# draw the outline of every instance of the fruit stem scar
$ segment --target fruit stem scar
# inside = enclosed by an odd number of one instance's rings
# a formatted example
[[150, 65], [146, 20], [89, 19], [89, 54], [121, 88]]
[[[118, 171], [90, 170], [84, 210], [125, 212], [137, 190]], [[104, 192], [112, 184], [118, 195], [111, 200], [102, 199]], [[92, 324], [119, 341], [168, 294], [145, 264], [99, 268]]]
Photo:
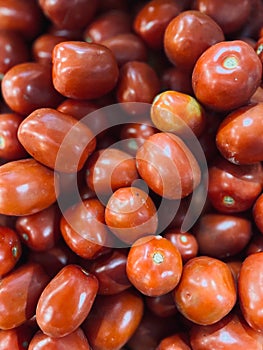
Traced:
[[0, 136], [0, 149], [3, 149], [5, 145], [5, 143], [4, 138]]
[[223, 67], [228, 69], [232, 69], [236, 67], [238, 64], [238, 59], [234, 56], [229, 56], [225, 58], [223, 62]]
[[153, 261], [157, 264], [159, 264], [163, 262], [164, 260], [164, 259], [163, 255], [159, 252], [155, 252], [153, 255]]
[[18, 250], [17, 246], [13, 246], [12, 249], [12, 255], [16, 258], [18, 255]]
[[223, 202], [225, 205], [229, 205], [230, 206], [234, 204], [235, 202], [235, 200], [230, 196], [224, 196], [223, 198]]

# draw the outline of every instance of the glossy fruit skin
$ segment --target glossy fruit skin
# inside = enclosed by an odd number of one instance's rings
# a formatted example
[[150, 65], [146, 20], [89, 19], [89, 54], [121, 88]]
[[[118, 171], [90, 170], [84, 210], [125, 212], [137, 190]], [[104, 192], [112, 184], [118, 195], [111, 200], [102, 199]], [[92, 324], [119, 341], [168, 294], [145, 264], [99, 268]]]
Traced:
[[52, 34], [46, 33], [44, 33], [36, 38], [32, 45], [32, 54], [36, 62], [47, 65], [51, 65], [52, 63], [52, 53], [53, 49], [57, 44], [66, 40], [64, 37], [58, 36]]
[[189, 232], [182, 232], [178, 229], [174, 228], [175, 229], [169, 229], [164, 233], [163, 237], [167, 239], [175, 246], [176, 246], [180, 253], [182, 258], [183, 262], [184, 263], [193, 258], [197, 256], [199, 247], [198, 248], [198, 243], [195, 236]]
[[51, 280], [42, 293], [38, 301], [36, 312], [36, 320], [41, 330], [47, 335], [51, 337], [63, 337], [75, 331], [82, 323], [89, 313], [97, 294], [98, 284], [96, 277], [90, 274], [77, 265], [67, 265]]
[[103, 41], [113, 37], [119, 34], [131, 33], [131, 20], [130, 16], [128, 12], [116, 9], [111, 9], [103, 13], [93, 20], [84, 31], [83, 36], [85, 41], [90, 43], [92, 42], [101, 44]]
[[220, 259], [235, 255], [241, 252], [246, 246], [250, 240], [253, 234], [252, 223], [250, 220], [241, 217], [237, 215], [214, 213], [208, 213], [201, 216], [198, 221], [193, 230], [195, 236], [199, 247], [199, 254], [206, 255]]
[[195, 325], [192, 328], [190, 332], [190, 340], [191, 346], [193, 350], [213, 350], [215, 349], [230, 350], [239, 348], [240, 350], [251, 349], [260, 350], [262, 345], [262, 335], [250, 328], [244, 320], [243, 317], [235, 313], [231, 313], [220, 321], [212, 325], [205, 326]]
[[257, 227], [262, 234], [263, 232], [263, 214], [262, 216], [263, 210], [263, 194], [261, 194], [257, 199], [254, 205], [252, 210], [253, 216], [254, 221]]
[[237, 299], [235, 282], [231, 272], [227, 265], [222, 261], [210, 257], [202, 256], [198, 256], [188, 261], [184, 266], [181, 280], [176, 288], [174, 296], [177, 308], [185, 317], [196, 324], [205, 325], [209, 325], [219, 321], [231, 311]]
[[0, 115], [0, 158], [7, 160], [7, 161], [16, 160], [27, 157], [28, 155], [26, 151], [23, 147], [19, 141], [17, 137], [17, 131], [20, 124], [23, 120], [22, 116], [15, 113], [4, 113]]
[[30, 40], [35, 37], [39, 33], [42, 28], [43, 22], [43, 15], [35, 0], [0, 0], [0, 29], [13, 31], [18, 32], [24, 36], [25, 38]]
[[186, 334], [181, 333], [177, 333], [175, 334], [170, 336], [163, 339], [160, 343], [156, 349], [157, 350], [191, 350], [191, 348], [188, 340]]
[[144, 191], [135, 187], [124, 187], [115, 191], [108, 200], [105, 211], [105, 221], [111, 231], [124, 243], [131, 244], [140, 237], [153, 234], [157, 231], [158, 219], [155, 206], [149, 195]]
[[31, 113], [36, 109], [44, 107], [56, 108], [57, 105], [62, 101], [62, 97], [54, 88], [52, 82], [51, 67], [35, 62], [24, 62], [26, 63], [21, 63], [14, 66], [6, 73], [2, 81], [2, 94], [5, 101], [12, 110], [18, 114], [27, 115]]
[[242, 313], [246, 321], [251, 327], [257, 331], [262, 331], [263, 327], [262, 316], [260, 311], [262, 307], [262, 297], [263, 290], [262, 281], [262, 277], [263, 269], [262, 271], [263, 252], [253, 254], [249, 255], [243, 262], [240, 272], [238, 283], [239, 302], [241, 307]]
[[222, 156], [231, 162], [237, 164], [252, 164], [263, 160], [263, 148], [262, 141], [260, 137], [262, 131], [261, 114], [263, 110], [263, 103], [259, 103], [239, 108], [228, 115], [225, 118], [220, 125], [216, 135], [216, 145]]
[[[34, 214], [52, 205], [56, 200], [56, 190], [58, 187], [58, 176], [52, 171], [39, 163], [35, 159], [28, 158], [28, 159], [13, 161], [0, 166], [0, 186], [1, 190], [0, 213], [7, 215], [13, 215], [17, 216]], [[41, 178], [41, 193], [39, 190], [39, 182]]]
[[214, 208], [223, 213], [232, 213], [245, 211], [252, 207], [253, 204], [261, 192], [263, 187], [263, 169], [260, 162], [248, 165], [236, 165], [222, 158], [218, 158], [209, 168], [208, 197]]
[[103, 247], [106, 243], [108, 232], [105, 223], [105, 208], [97, 198], [91, 198], [78, 203], [68, 208], [61, 218], [60, 227], [62, 235], [66, 243], [74, 253], [86, 259], [91, 259], [96, 257], [104, 249]]
[[19, 260], [21, 256], [22, 252], [22, 246], [19, 237], [16, 232], [12, 229], [4, 226], [0, 226], [0, 275], [1, 277], [5, 275], [13, 269]]
[[133, 26], [136, 33], [146, 42], [147, 46], [153, 49], [162, 49], [163, 45], [163, 39], [165, 30], [168, 24], [172, 18], [178, 15], [181, 9], [179, 4], [171, 0], [151, 0], [143, 6], [141, 10], [137, 14], [134, 20]]
[[141, 108], [144, 112], [143, 105], [142, 107], [139, 103], [138, 106], [128, 103], [131, 102], [135, 102], [151, 104], [155, 96], [159, 93], [160, 87], [160, 82], [158, 77], [155, 71], [149, 64], [145, 62], [135, 61], [129, 61], [121, 67], [120, 71], [120, 75], [117, 87], [117, 91], [116, 94], [118, 102], [126, 104], [127, 106], [124, 105], [125, 110], [132, 114], [142, 113]]
[[200, 136], [204, 129], [206, 123], [205, 114], [203, 107], [198, 102], [195, 98], [190, 95], [185, 94], [175, 91], [167, 90], [156, 96], [152, 104], [151, 111], [151, 119], [154, 125], [161, 131], [170, 132], [182, 137], [187, 137], [189, 132], [192, 131], [196, 136]]
[[58, 338], [54, 338], [47, 335], [40, 331], [36, 333], [32, 339], [29, 344], [28, 350], [51, 350], [66, 349], [67, 347], [72, 350], [90, 350], [90, 345], [89, 347], [88, 341], [84, 333], [81, 328], [77, 328], [76, 330], [68, 335]]
[[37, 263], [41, 265], [50, 278], [54, 278], [56, 274], [60, 272], [61, 269], [67, 265], [74, 264], [78, 264], [78, 258], [76, 254], [62, 241], [61, 241], [52, 248], [44, 251], [36, 251], [30, 250], [27, 255], [27, 261]]
[[12, 329], [6, 330], [0, 330], [0, 348], [5, 349], [19, 350], [23, 350], [27, 349], [30, 341], [33, 336], [33, 332], [34, 332], [33, 328], [31, 328], [29, 324], [25, 323], [21, 325]]
[[49, 278], [40, 265], [35, 263], [28, 263], [21, 266], [7, 275], [1, 280], [0, 291], [0, 308], [1, 312], [0, 321], [0, 329], [4, 330], [8, 329], [12, 329], [22, 324], [31, 318], [35, 313], [38, 300], [40, 295], [49, 281]]
[[98, 295], [111, 295], [119, 293], [131, 287], [131, 284], [127, 276], [126, 272], [127, 254], [118, 249], [114, 249], [112, 252], [96, 259], [90, 264], [88, 271], [97, 277], [99, 283]]
[[22, 216], [17, 218], [15, 223], [15, 227], [18, 234], [23, 243], [32, 250], [37, 251], [45, 251], [54, 247], [60, 238], [59, 221], [60, 223], [60, 213], [58, 208], [55, 204], [37, 213], [29, 215]]
[[181, 70], [179, 67], [172, 66], [164, 69], [161, 76], [161, 81], [162, 89], [163, 91], [167, 90], [171, 90], [181, 92], [187, 94], [193, 95], [191, 76], [191, 71], [189, 72]]
[[130, 61], [147, 61], [148, 53], [147, 48], [145, 44], [139, 36], [132, 33], [123, 33], [116, 35], [102, 41], [101, 44], [109, 48], [113, 53], [119, 66], [121, 66]]
[[171, 316], [173, 316], [177, 314], [177, 309], [174, 300], [173, 295], [173, 291], [170, 292], [156, 297], [149, 296], [145, 296], [145, 302], [147, 306], [147, 307], [151, 312], [159, 317], [161, 317], [165, 318]]
[[155, 236], [150, 236], [141, 238], [135, 241], [130, 250], [127, 257], [127, 263], [126, 267], [127, 275], [132, 284], [143, 294], [149, 296], [159, 296], [170, 292], [178, 285], [182, 272], [182, 259], [178, 249], [168, 240], [159, 235]]
[[138, 150], [136, 156], [137, 168], [140, 175], [151, 189], [159, 195], [169, 199], [178, 199], [188, 196], [197, 187], [201, 179], [201, 175], [199, 166], [195, 158], [190, 150], [180, 138], [170, 133], [161, 132], [150, 136]]
[[262, 63], [254, 50], [250, 45], [243, 41], [239, 40], [225, 41], [216, 44], [210, 47], [200, 56], [195, 65], [192, 76], [192, 84], [195, 95], [198, 101], [202, 104], [214, 110], [221, 111], [230, 111], [240, 107], [248, 102], [260, 84], [262, 75]]
[[145, 308], [143, 316], [141, 322], [132, 336], [128, 341], [127, 345], [130, 350], [156, 349], [160, 341], [165, 337], [177, 331], [177, 327], [178, 325], [174, 316], [168, 317], [160, 317], [149, 311], [148, 308]]
[[92, 156], [88, 159], [86, 166], [86, 182], [89, 188], [90, 188], [98, 194], [103, 194], [108, 195], [119, 188], [131, 186], [134, 181], [138, 178], [138, 174], [136, 166], [135, 159], [131, 155], [116, 148], [109, 148], [107, 149], [101, 150], [94, 152]]
[[93, 350], [120, 350], [122, 347], [134, 333], [138, 326], [142, 318], [144, 309], [142, 297], [132, 290], [127, 290], [117, 294], [109, 296], [98, 296], [95, 301], [94, 305], [83, 325], [83, 329], [89, 341], [90, 345]]
[[243, 1], [235, 0], [225, 0], [220, 4], [215, 0], [197, 0], [195, 3], [195, 8], [201, 12], [206, 14], [215, 20], [221, 27], [225, 34], [233, 33], [241, 29], [245, 25], [248, 20], [252, 6], [250, 0], [241, 0]]
[[23, 37], [17, 33], [7, 30], [0, 30], [0, 43], [1, 47], [0, 64], [0, 74], [3, 75], [12, 67], [15, 65], [29, 60], [30, 56], [29, 54], [29, 50], [25, 41]]
[[20, 125], [18, 131], [18, 139], [30, 155], [43, 164], [58, 171], [69, 173], [79, 171], [83, 166], [88, 157], [94, 150], [96, 146], [96, 139], [89, 128], [71, 116], [60, 112], [54, 109], [44, 108], [34, 110]]
[[54, 86], [64, 97], [79, 99], [92, 99], [101, 97], [112, 90], [116, 85], [119, 73], [117, 62], [112, 52], [104, 46], [99, 44], [76, 41], [67, 41], [56, 45], [53, 51], [53, 64], [52, 73]]
[[164, 41], [164, 49], [166, 55], [172, 64], [186, 71], [192, 71], [197, 60], [204, 51], [211, 46], [225, 39], [222, 29], [218, 25], [212, 18], [198, 11], [190, 10], [181, 12], [178, 16], [171, 20], [165, 30]]
[[41, 6], [42, 10], [47, 17], [57, 26], [63, 28], [71, 29], [75, 29], [84, 28], [93, 18], [95, 14], [98, 7], [98, 1], [96, 0], [92, 1], [78, 0], [73, 3], [66, 0], [39, 0], [39, 5]]
[[123, 150], [127, 152], [133, 156], [135, 156], [137, 151], [147, 138], [157, 132], [157, 129], [153, 126], [151, 122], [147, 121], [140, 123], [128, 123], [123, 125], [120, 132], [120, 137], [123, 142], [122, 146], [121, 144]]

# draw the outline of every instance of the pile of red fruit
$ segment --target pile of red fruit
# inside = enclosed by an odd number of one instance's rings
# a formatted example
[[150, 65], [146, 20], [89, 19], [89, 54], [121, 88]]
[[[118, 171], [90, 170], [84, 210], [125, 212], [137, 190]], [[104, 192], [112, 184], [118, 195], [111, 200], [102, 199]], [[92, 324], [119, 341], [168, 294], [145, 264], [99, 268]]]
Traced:
[[263, 1], [257, 0], [0, 0], [0, 72], [1, 76], [0, 133], [0, 350], [240, 350], [244, 349], [263, 350], [263, 214]]

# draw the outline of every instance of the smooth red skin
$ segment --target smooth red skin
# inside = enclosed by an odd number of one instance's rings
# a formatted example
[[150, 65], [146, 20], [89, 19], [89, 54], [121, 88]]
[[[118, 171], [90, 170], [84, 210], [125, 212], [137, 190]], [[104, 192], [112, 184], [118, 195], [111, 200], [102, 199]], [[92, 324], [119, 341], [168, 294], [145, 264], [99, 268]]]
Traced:
[[[55, 202], [57, 197], [58, 181], [58, 176], [51, 170], [42, 165], [35, 160], [30, 158], [28, 159], [13, 161], [0, 166], [0, 195], [1, 193], [0, 210], [0, 214], [20, 216], [33, 214], [47, 208]], [[39, 186], [41, 182], [41, 191], [39, 191]]]
[[127, 345], [130, 350], [143, 350], [148, 349], [155, 350], [161, 340], [165, 337], [169, 336], [177, 331], [178, 323], [177, 318], [173, 316], [169, 317], [160, 317], [149, 311], [149, 309], [145, 308], [142, 320], [134, 333], [130, 339], [128, 340]]
[[253, 212], [253, 218], [256, 225], [260, 232], [263, 233], [263, 194], [261, 194], [257, 199], [253, 207], [252, 214]]
[[247, 247], [245, 252], [246, 256], [256, 253], [261, 252], [263, 251], [263, 236], [260, 232], [256, 232], [252, 237], [252, 238]]
[[115, 36], [119, 34], [130, 33], [131, 31], [131, 18], [128, 12], [116, 9], [110, 9], [104, 13], [94, 19], [90, 25], [85, 29], [83, 33], [83, 37], [86, 42], [102, 43], [103, 41]]
[[26, 323], [12, 329], [6, 330], [0, 330], [0, 348], [2, 349], [23, 350], [27, 349], [30, 342], [33, 336], [33, 329]]
[[140, 175], [151, 189], [159, 195], [169, 199], [179, 199], [185, 197], [191, 193], [198, 185], [200, 183], [201, 175], [199, 166], [191, 151], [181, 139], [174, 134], [161, 132], [150, 136], [138, 150], [136, 156], [137, 168]]
[[0, 317], [0, 329], [5, 330], [14, 328], [22, 324], [26, 321], [32, 318], [35, 313], [38, 300], [40, 295], [49, 281], [49, 278], [40, 265], [35, 263], [28, 263], [23, 265], [11, 272], [1, 280], [0, 291], [0, 308], [1, 312]]
[[96, 0], [91, 1], [79, 0], [72, 2], [65, 0], [39, 0], [39, 4], [44, 14], [57, 26], [62, 28], [73, 29], [80, 29], [85, 27], [93, 18], [97, 10], [98, 6], [98, 1]]
[[18, 32], [24, 36], [25, 38], [30, 40], [40, 33], [43, 23], [43, 15], [36, 1], [34, 0], [0, 0], [0, 30], [9, 30]]
[[160, 82], [158, 77], [155, 71], [148, 63], [136, 61], [130, 61], [123, 65], [120, 70], [120, 75], [116, 93], [117, 99], [119, 103], [138, 102], [138, 106], [131, 104], [123, 107], [130, 113], [134, 114], [137, 109], [140, 111], [144, 107], [139, 104], [144, 103], [151, 104], [155, 96], [159, 93], [160, 87]]
[[180, 253], [183, 261], [185, 263], [189, 260], [197, 256], [199, 247], [198, 248], [198, 243], [195, 236], [189, 232], [181, 232], [180, 230], [176, 229], [170, 229], [166, 231], [165, 232], [163, 236], [167, 239], [175, 246], [176, 246]]
[[157, 350], [192, 350], [191, 348], [188, 340], [186, 334], [181, 333], [177, 333], [175, 334], [170, 336], [163, 339], [160, 343], [156, 349]]
[[215, 213], [208, 213], [201, 216], [193, 230], [195, 236], [199, 247], [199, 254], [206, 255], [220, 259], [222, 259], [239, 253], [246, 247], [252, 236], [252, 224], [250, 220], [234, 215]]
[[60, 213], [58, 207], [55, 205], [51, 205], [51, 206], [37, 213], [29, 215], [22, 216], [17, 218], [15, 224], [16, 231], [24, 244], [32, 250], [37, 251], [45, 251], [49, 249], [53, 248], [60, 238], [59, 221], [60, 223]]
[[41, 330], [47, 335], [51, 337], [63, 337], [75, 331], [82, 323], [88, 315], [94, 302], [98, 289], [98, 280], [94, 275], [90, 274], [77, 265], [67, 265], [51, 280], [42, 293], [38, 301], [36, 312], [36, 320]]
[[16, 232], [12, 229], [4, 226], [0, 226], [0, 275], [1, 277], [5, 275], [13, 269], [19, 260], [21, 256], [22, 252], [22, 246], [19, 237]]
[[253, 104], [259, 103], [263, 102], [263, 89], [260, 85], [256, 90], [255, 92], [250, 99], [250, 103]]
[[252, 8], [251, 1], [247, 0], [225, 0], [219, 5], [218, 1], [214, 0], [195, 0], [195, 9], [200, 11], [205, 14], [209, 16], [219, 24], [225, 34], [236, 32], [244, 26], [248, 20]]
[[29, 344], [28, 350], [56, 350], [61, 349], [61, 350], [65, 349], [78, 350], [89, 350], [91, 349], [89, 345], [88, 341], [84, 333], [81, 328], [77, 328], [75, 331], [70, 334], [60, 338], [54, 338], [47, 335], [40, 331], [36, 333]]
[[[214, 110], [221, 111], [229, 111], [240, 107], [248, 102], [260, 84], [262, 75], [262, 64], [257, 54], [251, 46], [245, 42], [240, 40], [234, 40], [232, 41], [225, 41], [216, 44], [210, 47], [200, 56], [195, 65], [192, 76], [192, 84], [194, 93], [198, 101], [202, 104]], [[225, 60], [230, 57], [234, 58], [237, 61], [232, 68], [225, 68], [224, 64]]]
[[262, 307], [262, 297], [263, 293], [262, 276], [263, 272], [262, 268], [263, 258], [263, 252], [258, 252], [260, 253], [251, 254], [244, 260], [240, 271], [238, 283], [238, 291], [240, 306], [244, 317], [246, 321], [251, 327], [257, 331], [262, 331], [263, 327], [262, 326], [262, 315], [260, 311]]
[[23, 120], [18, 129], [18, 138], [23, 146], [31, 156], [44, 165], [57, 171], [69, 173], [79, 171], [84, 165], [87, 159], [94, 150], [96, 146], [96, 139], [91, 131], [88, 127], [71, 116], [50, 108], [42, 108], [36, 110]]
[[25, 157], [29, 155], [28, 154], [19, 141], [17, 137], [17, 131], [19, 126], [23, 120], [22, 116], [14, 113], [5, 113], [0, 115], [0, 158], [4, 159], [8, 161], [17, 160]]
[[193, 95], [192, 85], [191, 74], [189, 74], [189, 72], [184, 71], [177, 67], [171, 67], [164, 69], [161, 76], [161, 84], [164, 91], [167, 90], [171, 90], [181, 92], [187, 94]]
[[61, 102], [62, 98], [60, 94], [55, 90], [52, 83], [51, 68], [36, 62], [24, 62], [26, 63], [21, 63], [14, 66], [6, 73], [2, 81], [2, 95], [7, 105], [15, 112], [24, 115], [28, 115], [38, 108], [47, 107], [54, 108]]
[[133, 335], [139, 324], [142, 318], [144, 309], [142, 297], [138, 294], [131, 290], [122, 291], [124, 292], [109, 296], [97, 296], [92, 309], [82, 327], [93, 350], [119, 350], [128, 340]]
[[153, 313], [159, 317], [161, 317], [165, 318], [177, 314], [177, 309], [174, 300], [173, 296], [173, 292], [168, 292], [170, 293], [165, 294], [155, 297], [145, 296], [145, 301], [148, 309]]
[[198, 102], [197, 100], [190, 95], [175, 91], [169, 90], [163, 92], [156, 96], [152, 104], [151, 111], [151, 119], [154, 125], [161, 131], [171, 132], [182, 137], [187, 137], [188, 133], [192, 131], [197, 137], [201, 135], [206, 125], [206, 118], [204, 109]]
[[154, 49], [158, 49], [158, 50], [163, 48], [163, 39], [165, 30], [169, 22], [176, 16], [180, 13], [181, 7], [178, 3], [171, 0], [152, 0], [145, 4], [142, 8], [137, 14], [134, 20], [133, 25], [134, 30], [146, 43], [148, 47]]
[[177, 308], [182, 313], [184, 317], [197, 324], [204, 325], [209, 325], [217, 322], [220, 320], [230, 312], [235, 304], [237, 299], [235, 282], [232, 274], [229, 268], [223, 261], [213, 258], [205, 256], [198, 256], [188, 261], [184, 266], [182, 276], [178, 286], [176, 288], [174, 296]]
[[[179, 250], [168, 240], [158, 235], [159, 236], [150, 236], [141, 238], [135, 241], [128, 254], [126, 268], [127, 275], [132, 284], [144, 295], [157, 297], [170, 292], [178, 285], [182, 272], [182, 259]], [[156, 253], [162, 256], [163, 261], [159, 262], [154, 261]]]
[[[219, 157], [209, 169], [208, 197], [214, 208], [223, 213], [238, 213], [250, 209], [262, 190], [263, 186], [263, 169], [260, 162], [249, 165], [237, 165]], [[225, 197], [229, 197], [234, 201], [230, 203], [225, 201]]]
[[164, 41], [164, 51], [171, 63], [180, 68], [187, 71], [192, 71], [197, 60], [206, 49], [215, 44], [224, 40], [225, 38], [222, 30], [212, 18], [198, 11], [188, 10], [180, 13], [180, 14], [170, 21], [165, 30]]
[[70, 29], [58, 27], [51, 23], [47, 30], [48, 33], [52, 35], [59, 36], [64, 38], [64, 41], [73, 40], [82, 40], [82, 34], [83, 30], [81, 29]]
[[67, 41], [56, 45], [53, 51], [53, 65], [52, 69], [53, 83], [56, 90], [66, 97], [77, 99], [92, 99], [101, 97], [112, 90], [116, 85], [119, 73], [117, 62], [112, 52], [106, 47], [99, 44], [76, 41]]
[[63, 113], [70, 115], [78, 120], [79, 120], [89, 127], [92, 132], [96, 135], [97, 141], [104, 138], [105, 133], [108, 127], [109, 123], [107, 116], [100, 107], [99, 104], [92, 101], [87, 100], [83, 100], [65, 99], [57, 108], [57, 110]]
[[122, 0], [100, 0], [99, 4], [99, 8], [102, 12], [105, 11], [113, 9], [115, 9], [127, 11], [128, 9], [128, 4]]
[[[263, 160], [263, 147], [261, 135], [262, 135], [262, 121], [260, 116], [263, 110], [263, 103], [258, 103], [258, 104], [246, 106], [238, 109], [229, 114], [222, 122], [220, 125], [216, 135], [216, 143], [218, 149], [223, 156], [225, 158], [231, 162], [237, 164], [252, 164]], [[244, 127], [244, 124], [251, 124]]]
[[47, 65], [51, 65], [52, 63], [52, 53], [53, 49], [57, 44], [66, 40], [64, 37], [58, 36], [52, 34], [46, 33], [44, 33], [36, 38], [32, 44], [32, 54], [36, 62]]
[[88, 269], [90, 273], [94, 274], [97, 278], [99, 282], [99, 286], [98, 295], [111, 295], [119, 293], [129, 288], [131, 285], [126, 273], [126, 269], [127, 255], [120, 250], [115, 249], [109, 255], [107, 254], [91, 262], [91, 264]]
[[139, 36], [132, 33], [121, 33], [102, 41], [101, 44], [109, 48], [113, 53], [119, 66], [121, 66], [130, 61], [147, 61], [148, 56], [148, 52], [147, 48], [145, 44]]
[[233, 259], [233, 260], [226, 261], [227, 264], [231, 271], [237, 285], [237, 283], [240, 271], [242, 264], [242, 260]]
[[157, 132], [157, 129], [153, 127], [149, 120], [145, 122], [139, 123], [132, 123], [124, 124], [121, 129], [120, 132], [120, 138], [122, 142], [121, 145], [122, 149], [130, 154], [130, 155], [135, 156], [139, 148], [144, 142], [147, 138]]
[[50, 278], [53, 278], [61, 269], [67, 265], [72, 264], [78, 264], [78, 257], [63, 241], [58, 244], [52, 248], [45, 251], [36, 251], [30, 250], [27, 255], [27, 261], [37, 263], [41, 265]]
[[69, 207], [61, 218], [60, 227], [63, 238], [70, 249], [82, 258], [91, 259], [96, 257], [101, 251], [106, 243], [108, 232], [104, 221], [105, 213], [104, 215], [105, 208], [97, 198], [91, 198]]
[[155, 206], [149, 195], [141, 189], [134, 187], [125, 187], [117, 190], [112, 194], [108, 201], [105, 211], [105, 221], [110, 230], [124, 243], [131, 244], [140, 237], [153, 234], [156, 232], [158, 224], [158, 219]]
[[136, 166], [135, 159], [131, 155], [116, 148], [109, 148], [107, 149], [101, 150], [94, 152], [92, 156], [88, 159], [86, 166], [86, 182], [88, 187], [92, 189], [95, 193], [100, 194], [110, 195], [116, 190], [122, 187], [126, 187], [131, 186], [134, 181], [138, 179], [138, 174]]
[[12, 67], [17, 64], [28, 61], [30, 57], [29, 53], [29, 49], [23, 37], [16, 33], [12, 31], [4, 30], [0, 30], [0, 44], [1, 48], [0, 63], [0, 74], [3, 75]]
[[191, 346], [193, 350], [211, 350], [218, 349], [227, 350], [238, 349], [242, 350], [251, 349], [260, 350], [262, 346], [262, 336], [260, 333], [256, 332], [247, 325], [243, 318], [233, 312], [221, 320], [213, 325], [206, 326], [194, 325], [193, 326], [190, 332], [190, 340]]

